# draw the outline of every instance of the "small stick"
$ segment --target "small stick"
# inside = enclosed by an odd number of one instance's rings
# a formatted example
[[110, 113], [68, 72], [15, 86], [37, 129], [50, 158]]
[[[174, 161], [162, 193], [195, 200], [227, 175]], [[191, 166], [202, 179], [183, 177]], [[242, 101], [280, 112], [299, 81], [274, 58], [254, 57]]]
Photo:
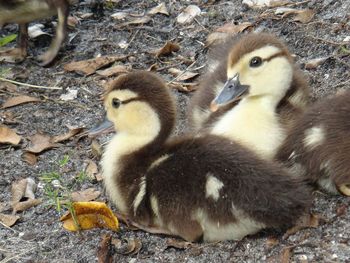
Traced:
[[8, 82], [22, 86], [26, 86], [27, 87], [43, 89], [56, 90], [62, 90], [62, 88], [60, 87], [53, 87], [41, 86], [29, 84], [15, 81], [0, 77], [0, 81]]
[[192, 64], [191, 64], [180, 74], [176, 77], [174, 78], [169, 82], [166, 84], [170, 84], [172, 83], [178, 79], [188, 71], [197, 61], [196, 59]]

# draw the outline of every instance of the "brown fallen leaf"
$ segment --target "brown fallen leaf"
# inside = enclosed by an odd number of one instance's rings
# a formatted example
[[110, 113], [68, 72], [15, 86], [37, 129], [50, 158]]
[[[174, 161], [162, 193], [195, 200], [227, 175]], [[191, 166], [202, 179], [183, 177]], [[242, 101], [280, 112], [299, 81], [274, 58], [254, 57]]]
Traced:
[[157, 13], [162, 14], [169, 16], [169, 15], [168, 11], [164, 2], [162, 3], [161, 3], [151, 9], [148, 13], [150, 15], [159, 14]]
[[73, 16], [68, 16], [67, 21], [67, 25], [72, 28], [75, 28], [80, 22], [78, 18]]
[[120, 56], [107, 56], [99, 57], [87, 60], [72, 62], [64, 65], [64, 70], [69, 72], [73, 72], [73, 71], [87, 76], [92, 74], [96, 72], [96, 70], [97, 70], [114, 62], [117, 61], [127, 58], [127, 55], [122, 55]]
[[69, 139], [82, 131], [84, 129], [81, 127], [77, 128], [70, 129], [67, 133], [60, 135], [59, 135], [52, 137], [51, 142], [56, 143], [58, 143]]
[[284, 239], [288, 238], [289, 236], [294, 234], [301, 230], [301, 229], [308, 228], [315, 228], [319, 226], [320, 215], [312, 214], [311, 213], [309, 214], [303, 215], [298, 221], [295, 226], [294, 226], [286, 231], [286, 232], [283, 236]]
[[190, 5], [186, 7], [183, 12], [182, 12], [178, 15], [176, 20], [179, 24], [183, 24], [190, 23], [193, 21], [196, 16], [200, 15], [201, 11], [201, 10], [198, 6], [194, 5]]
[[302, 9], [304, 10], [300, 10], [294, 18], [294, 21], [297, 21], [302, 23], [306, 23], [310, 22], [313, 18], [316, 12], [314, 10], [308, 9]]
[[165, 56], [171, 54], [172, 52], [176, 52], [179, 51], [180, 47], [177, 43], [172, 43], [174, 42], [167, 41], [164, 46], [159, 49], [156, 50], [150, 53], [154, 53], [156, 57]]
[[112, 244], [114, 245], [115, 249], [118, 254], [129, 255], [134, 255], [138, 253], [141, 249], [142, 248], [142, 244], [140, 240], [136, 238], [128, 238], [124, 239], [126, 242], [127, 243], [120, 241], [122, 240], [116, 239], [112, 240]]
[[87, 202], [92, 201], [99, 197], [101, 193], [93, 188], [89, 188], [84, 190], [75, 192], [72, 193], [71, 196], [73, 202]]
[[266, 244], [268, 248], [270, 248], [275, 247], [278, 243], [279, 245], [279, 241], [278, 238], [274, 237], [268, 237], [266, 241]]
[[146, 24], [151, 21], [151, 18], [148, 16], [144, 16], [142, 17], [136, 17], [132, 19], [127, 22], [122, 23], [117, 26], [119, 27], [123, 27], [131, 25]]
[[31, 144], [25, 150], [28, 152], [35, 153], [39, 153], [45, 150], [53, 148], [59, 146], [51, 141], [52, 140], [51, 136], [39, 132], [31, 137], [30, 138]]
[[98, 263], [112, 263], [113, 261], [112, 252], [112, 248], [111, 244], [112, 236], [109, 234], [104, 234], [102, 237], [102, 239], [99, 244], [98, 251], [97, 250]]
[[111, 15], [111, 17], [115, 19], [120, 20], [125, 18], [128, 17], [129, 14], [126, 12], [117, 12]]
[[287, 4], [292, 2], [289, 0], [243, 0], [242, 3], [247, 5], [250, 7], [254, 8], [269, 7], [274, 7], [286, 5]]
[[236, 35], [236, 34], [240, 33], [253, 26], [253, 24], [249, 22], [243, 22], [243, 23], [236, 25], [231, 23], [227, 23], [222, 26], [218, 28], [213, 32], [208, 35], [206, 42], [206, 46], [211, 46], [209, 45], [217, 44], [225, 40], [227, 37]]
[[10, 98], [6, 101], [3, 103], [2, 108], [7, 108], [15, 106], [22, 104], [34, 102], [40, 102], [41, 100], [37, 98], [24, 95], [20, 95], [22, 96], [18, 96]]
[[10, 208], [9, 204], [8, 204], [4, 202], [0, 202], [0, 212], [2, 212], [10, 209]]
[[64, 228], [70, 231], [75, 231], [88, 229], [95, 228], [108, 228], [115, 231], [118, 230], [118, 220], [110, 209], [105, 203], [101, 202], [75, 202], [72, 204], [74, 211], [75, 217], [73, 218], [72, 214], [68, 213], [61, 217], [60, 219], [63, 223]]
[[26, 152], [22, 154], [22, 159], [30, 165], [35, 165], [37, 163], [38, 159], [36, 155], [32, 153], [28, 152]]
[[166, 242], [167, 247], [165, 248], [172, 248], [183, 249], [187, 249], [193, 247], [194, 245], [193, 243], [181, 240], [173, 239], [168, 239]]
[[187, 80], [192, 79], [198, 76], [200, 74], [193, 72], [187, 71], [183, 71], [175, 68], [171, 68], [167, 70], [174, 76], [178, 78], [175, 78], [179, 81], [183, 81]]
[[35, 193], [37, 186], [33, 178], [29, 177], [25, 180], [27, 180], [26, 188], [25, 190], [24, 197], [28, 198], [29, 199], [35, 199]]
[[43, 202], [42, 201], [41, 199], [29, 199], [25, 201], [23, 201], [18, 203], [13, 206], [13, 213], [17, 213], [17, 212], [26, 210]]
[[3, 143], [8, 143], [14, 145], [18, 145], [22, 139], [21, 136], [17, 135], [16, 132], [4, 125], [0, 125], [0, 144]]
[[117, 66], [113, 66], [104, 70], [100, 70], [96, 71], [96, 75], [97, 74], [101, 76], [107, 77], [116, 76], [120, 74], [127, 73], [131, 70], [127, 67], [122, 65], [115, 65]]
[[16, 181], [12, 183], [11, 188], [11, 200], [10, 202], [13, 209], [15, 205], [20, 202], [20, 201], [24, 196], [26, 190], [27, 184], [27, 178], [23, 179], [21, 179]]
[[8, 49], [0, 51], [0, 62], [18, 63], [19, 62], [24, 60], [25, 58], [25, 57], [22, 50], [19, 48], [11, 48], [9, 49]]
[[9, 227], [13, 226], [20, 217], [16, 215], [11, 215], [0, 213], [0, 222], [1, 222], [8, 227]]
[[190, 83], [178, 82], [175, 82], [168, 84], [168, 86], [173, 89], [175, 89], [181, 92], [185, 92], [186, 93], [195, 91], [198, 87], [198, 83]]
[[328, 57], [320, 57], [322, 58], [318, 58], [312, 59], [310, 60], [305, 63], [305, 69], [314, 69], [321, 65], [322, 64], [328, 59], [330, 58]]

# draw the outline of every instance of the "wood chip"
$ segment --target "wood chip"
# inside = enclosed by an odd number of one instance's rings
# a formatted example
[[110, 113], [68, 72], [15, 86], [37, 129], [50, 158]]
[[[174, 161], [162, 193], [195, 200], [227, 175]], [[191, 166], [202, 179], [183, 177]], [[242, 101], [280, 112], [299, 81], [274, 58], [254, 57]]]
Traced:
[[14, 225], [20, 217], [16, 215], [11, 215], [0, 213], [0, 222], [1, 222], [8, 227], [10, 227]]
[[18, 145], [20, 142], [22, 138], [21, 136], [17, 135], [15, 131], [11, 129], [4, 125], [0, 125], [0, 144], [2, 143], [6, 143], [14, 145]]
[[194, 19], [196, 16], [200, 15], [201, 11], [201, 10], [198, 6], [194, 5], [190, 5], [184, 9], [184, 11], [179, 14], [176, 20], [179, 24], [184, 24], [191, 23]]
[[71, 196], [73, 202], [85, 202], [92, 201], [99, 197], [101, 193], [93, 188], [89, 188], [84, 190], [75, 192], [72, 193]]
[[169, 13], [166, 7], [165, 3], [161, 3], [151, 9], [148, 13], [150, 15], [159, 14], [163, 14], [169, 16]]
[[59, 146], [51, 141], [51, 136], [44, 134], [40, 132], [29, 138], [31, 142], [31, 144], [25, 149], [27, 152], [36, 153], [40, 153], [45, 150], [53, 148]]
[[87, 76], [92, 74], [96, 72], [97, 70], [114, 62], [117, 61], [127, 58], [127, 56], [126, 55], [122, 55], [120, 56], [107, 56], [99, 57], [92, 59], [74, 62], [69, 63], [64, 65], [64, 70], [68, 72], [76, 72]]
[[4, 102], [4, 104], [2, 106], [3, 109], [6, 108], [12, 107], [23, 104], [27, 103], [36, 102], [40, 102], [41, 100], [37, 98], [29, 96], [24, 95], [20, 95], [20, 96], [13, 97]]

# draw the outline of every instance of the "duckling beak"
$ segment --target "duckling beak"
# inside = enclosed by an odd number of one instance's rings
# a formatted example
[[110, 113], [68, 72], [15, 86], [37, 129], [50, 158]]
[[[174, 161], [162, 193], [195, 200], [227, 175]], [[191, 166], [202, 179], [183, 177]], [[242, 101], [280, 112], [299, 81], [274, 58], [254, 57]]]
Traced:
[[113, 123], [106, 118], [105, 119], [105, 120], [96, 126], [88, 130], [87, 133], [89, 137], [95, 137], [99, 135], [104, 133], [108, 133], [114, 131], [114, 127]]
[[212, 112], [213, 112], [217, 111], [220, 106], [224, 105], [237, 100], [241, 99], [242, 95], [244, 95], [248, 90], [249, 86], [247, 85], [242, 85], [239, 80], [239, 76], [238, 72], [235, 76], [227, 80], [223, 88], [219, 94], [211, 103], [210, 108]]

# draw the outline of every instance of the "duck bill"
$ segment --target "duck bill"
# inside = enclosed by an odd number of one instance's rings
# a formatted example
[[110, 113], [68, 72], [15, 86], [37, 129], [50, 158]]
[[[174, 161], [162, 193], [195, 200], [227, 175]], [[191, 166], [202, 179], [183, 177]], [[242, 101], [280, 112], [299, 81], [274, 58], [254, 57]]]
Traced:
[[249, 85], [242, 85], [239, 80], [239, 76], [237, 73], [235, 76], [227, 80], [223, 87], [221, 91], [217, 96], [211, 103], [210, 108], [212, 112], [213, 112], [217, 111], [220, 107], [227, 104], [238, 100], [242, 98], [242, 96], [248, 92]]
[[105, 119], [105, 120], [96, 126], [92, 128], [87, 131], [89, 137], [95, 137], [102, 134], [107, 133], [114, 131], [114, 127], [113, 123], [106, 118]]

